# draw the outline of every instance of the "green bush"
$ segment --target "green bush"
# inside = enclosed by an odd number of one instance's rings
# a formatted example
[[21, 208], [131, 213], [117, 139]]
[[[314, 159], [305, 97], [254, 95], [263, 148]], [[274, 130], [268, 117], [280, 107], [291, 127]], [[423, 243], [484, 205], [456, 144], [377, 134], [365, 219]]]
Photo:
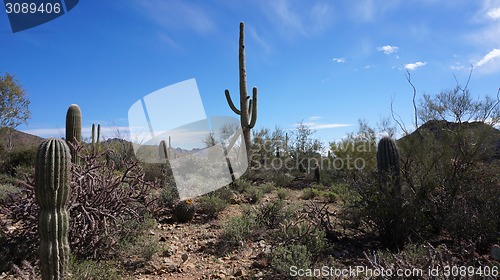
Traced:
[[70, 257], [69, 270], [71, 274], [71, 279], [99, 280], [120, 280], [125, 278], [121, 275], [116, 265], [110, 263], [93, 261], [94, 260], [77, 260], [73, 255]]
[[280, 188], [277, 189], [277, 194], [279, 199], [283, 200], [289, 196], [290, 191], [288, 189], [280, 187]]
[[1, 167], [1, 172], [8, 174], [14, 177], [17, 177], [16, 170], [19, 166], [34, 166], [35, 162], [35, 158], [37, 147], [26, 147], [14, 149], [6, 153], [5, 158]]
[[311, 261], [311, 255], [306, 246], [298, 244], [287, 244], [278, 246], [274, 249], [272, 253], [271, 266], [277, 274], [288, 279], [293, 268], [300, 269], [310, 269], [312, 264]]
[[254, 204], [260, 201], [263, 196], [264, 193], [262, 189], [258, 186], [251, 186], [244, 190], [245, 197], [249, 200], [249, 202]]
[[179, 199], [179, 196], [177, 188], [172, 184], [167, 184], [162, 188], [160, 192], [160, 196], [159, 201], [160, 199], [160, 205], [164, 206], [165, 207], [172, 208]]
[[200, 211], [198, 212], [202, 212], [206, 214], [207, 214], [208, 217], [212, 218], [216, 218], [218, 214], [224, 210], [228, 205], [227, 201], [214, 194], [210, 194], [200, 197], [200, 198], [198, 202]]
[[256, 227], [256, 218], [254, 214], [247, 210], [243, 215], [229, 218], [223, 225], [223, 235], [222, 240], [227, 243], [231, 245], [239, 245], [241, 240], [243, 241], [251, 237], [253, 229]]
[[272, 173], [271, 178], [271, 179], [275, 186], [282, 187], [288, 187], [292, 182], [294, 178], [293, 176], [287, 173]]
[[271, 193], [275, 188], [275, 186], [274, 185], [270, 183], [265, 183], [267, 184], [261, 184], [259, 187], [263, 190], [261, 191], [265, 194]]

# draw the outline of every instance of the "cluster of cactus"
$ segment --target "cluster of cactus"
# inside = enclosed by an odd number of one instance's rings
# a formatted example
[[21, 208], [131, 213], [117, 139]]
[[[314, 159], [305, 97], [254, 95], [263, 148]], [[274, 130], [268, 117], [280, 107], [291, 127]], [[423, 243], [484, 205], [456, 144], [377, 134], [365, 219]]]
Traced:
[[398, 148], [395, 141], [389, 137], [384, 137], [378, 142], [377, 153], [377, 166], [379, 173], [381, 177], [382, 183], [386, 184], [391, 181], [398, 188], [400, 184], [400, 156]]
[[230, 96], [229, 90], [225, 89], [225, 95], [228, 103], [233, 112], [240, 116], [240, 120], [248, 158], [250, 162], [251, 156], [251, 135], [250, 131], [255, 125], [257, 118], [257, 88], [253, 86], [253, 96], [251, 100], [247, 92], [246, 73], [244, 45], [244, 23], [240, 21], [239, 50], [239, 76], [240, 98], [240, 109], [236, 108]]
[[193, 218], [196, 210], [192, 200], [190, 199], [185, 199], [187, 200], [183, 200], [176, 204], [173, 214], [177, 222], [183, 223], [191, 221]]
[[66, 136], [65, 138], [70, 148], [73, 163], [78, 163], [79, 159], [76, 153], [75, 146], [77, 143], [82, 141], [82, 114], [80, 109], [78, 105], [73, 104], [67, 109], [66, 120]]
[[95, 124], [92, 124], [91, 138], [92, 148], [96, 150], [99, 150], [100, 142], [100, 137], [101, 127], [99, 123], [97, 126], [97, 137], [95, 137]]
[[69, 259], [68, 228], [69, 226], [69, 217], [67, 209], [67, 205], [70, 188], [70, 168], [71, 156], [70, 149], [64, 141], [59, 139], [46, 139], [39, 147], [36, 155], [35, 174], [35, 194], [40, 208], [38, 229], [40, 236], [40, 241], [39, 254], [41, 274], [43, 280], [54, 279], [62, 279], [65, 277], [66, 269]]

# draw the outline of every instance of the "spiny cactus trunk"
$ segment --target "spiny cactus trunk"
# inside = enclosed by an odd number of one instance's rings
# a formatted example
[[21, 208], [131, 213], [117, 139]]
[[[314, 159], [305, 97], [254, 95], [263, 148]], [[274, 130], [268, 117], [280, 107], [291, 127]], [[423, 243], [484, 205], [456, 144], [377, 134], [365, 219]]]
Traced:
[[399, 193], [400, 183], [400, 158], [399, 151], [396, 144], [394, 140], [388, 137], [383, 137], [379, 142], [377, 149], [377, 167], [381, 177], [382, 183], [386, 184], [390, 182], [394, 183], [394, 186], [396, 193]]
[[70, 188], [70, 166], [71, 158], [70, 149], [64, 141], [59, 139], [47, 139], [40, 146], [37, 152], [36, 158], [35, 173], [36, 185], [35, 194], [40, 207], [38, 231], [40, 235], [40, 243], [39, 254], [41, 274], [43, 280], [56, 279], [64, 279], [69, 258], [68, 230], [69, 224], [69, 216], [67, 210], [67, 204]]
[[66, 140], [71, 150], [72, 162], [75, 163], [79, 163], [79, 159], [76, 152], [75, 147], [77, 143], [82, 141], [82, 116], [81, 111], [78, 105], [72, 104], [68, 109], [66, 116]]
[[245, 56], [244, 47], [245, 49], [244, 40], [244, 23], [240, 21], [239, 50], [239, 78], [240, 100], [240, 109], [237, 109], [232, 101], [228, 89], [225, 90], [225, 96], [230, 107], [236, 114], [240, 115], [241, 126], [245, 143], [248, 160], [250, 163], [251, 157], [251, 150], [252, 146], [251, 139], [251, 130], [255, 125], [257, 117], [257, 88], [253, 87], [252, 99], [249, 98], [247, 90]]

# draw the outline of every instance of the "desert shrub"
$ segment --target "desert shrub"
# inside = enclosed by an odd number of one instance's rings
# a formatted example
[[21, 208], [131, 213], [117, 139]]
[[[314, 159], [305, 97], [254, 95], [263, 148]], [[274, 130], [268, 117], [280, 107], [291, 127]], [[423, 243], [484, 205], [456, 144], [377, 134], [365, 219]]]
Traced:
[[298, 244], [287, 244], [278, 246], [274, 249], [272, 253], [271, 266], [278, 275], [284, 279], [288, 279], [292, 270], [305, 269], [310, 269], [312, 266], [311, 259], [311, 255], [308, 250], [306, 246]]
[[230, 185], [231, 189], [241, 193], [252, 186], [250, 181], [247, 180], [243, 178], [238, 178], [240, 179], [236, 179], [234, 183]]
[[264, 227], [270, 229], [276, 228], [284, 219], [288, 218], [289, 214], [284, 211], [285, 204], [283, 200], [275, 200], [277, 201], [272, 201], [261, 205], [255, 210], [257, 219], [255, 220], [260, 227]]
[[263, 196], [264, 193], [262, 189], [258, 186], [251, 186], [246, 189], [245, 189], [244, 193], [245, 197], [249, 200], [249, 202], [254, 204], [260, 201]]
[[99, 262], [94, 260], [78, 260], [74, 255], [70, 255], [69, 270], [71, 274], [72, 279], [78, 279], [101, 280], [119, 280], [124, 279], [120, 272], [117, 268], [117, 266], [110, 263], [103, 262]]
[[251, 237], [256, 226], [256, 219], [255, 214], [250, 211], [246, 211], [246, 213], [240, 216], [232, 217], [227, 220], [223, 225], [223, 232], [222, 239], [226, 243], [235, 246], [240, 244], [240, 242], [245, 240]]
[[20, 166], [34, 166], [35, 157], [37, 149], [37, 147], [26, 147], [14, 149], [6, 153], [5, 157], [3, 161], [1, 173], [5, 173], [11, 175], [9, 176], [18, 177], [15, 170]]
[[153, 181], [156, 179], [160, 180], [164, 180], [165, 174], [165, 164], [159, 163], [142, 163], [141, 165], [144, 171], [144, 179], [148, 181]]
[[206, 214], [209, 218], [214, 218], [228, 206], [228, 202], [217, 195], [213, 194], [209, 194], [201, 197], [198, 200], [200, 212], [202, 212]]
[[271, 175], [271, 179], [275, 186], [282, 187], [288, 187], [292, 182], [294, 178], [295, 177], [287, 173], [275, 172], [274, 171]]
[[223, 187], [212, 192], [211, 194], [220, 198], [226, 202], [231, 203], [231, 201], [233, 201], [235, 196], [232, 190], [227, 186], [225, 187]]
[[266, 184], [262, 184], [259, 186], [264, 194], [267, 194], [272, 192], [275, 188], [275, 186], [274, 185], [269, 183], [264, 183]]
[[172, 208], [179, 199], [179, 196], [178, 191], [174, 184], [167, 184], [161, 189], [160, 193], [159, 204], [163, 206], [163, 207]]
[[18, 187], [17, 188], [14, 184], [8, 183], [4, 184], [0, 184], [0, 202], [8, 197], [8, 195], [16, 195], [14, 194], [20, 191]]
[[319, 194], [318, 190], [315, 189], [311, 187], [312, 188], [307, 188], [303, 190], [301, 195], [300, 198], [305, 200], [309, 200], [314, 198], [318, 196]]
[[290, 191], [288, 189], [280, 187], [281, 188], [278, 188], [276, 192], [277, 192], [277, 195], [279, 199], [283, 200], [289, 196]]

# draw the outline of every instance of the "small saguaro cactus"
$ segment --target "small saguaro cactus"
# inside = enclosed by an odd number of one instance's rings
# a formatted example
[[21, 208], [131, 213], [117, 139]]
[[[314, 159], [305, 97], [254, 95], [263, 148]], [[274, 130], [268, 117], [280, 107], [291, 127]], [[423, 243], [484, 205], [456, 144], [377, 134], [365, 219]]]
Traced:
[[175, 218], [179, 223], [183, 223], [191, 221], [193, 219], [195, 212], [195, 207], [192, 200], [191, 199], [187, 199], [181, 201], [175, 206], [173, 214]]
[[384, 137], [378, 142], [377, 153], [377, 167], [379, 172], [382, 177], [382, 182], [387, 183], [389, 179], [398, 187], [400, 182], [400, 156], [398, 148], [395, 141], [389, 137]]
[[97, 150], [99, 149], [100, 141], [100, 130], [101, 128], [99, 123], [97, 126], [97, 138], [95, 138], [95, 124], [92, 124], [92, 136], [91, 134], [92, 140], [91, 138], [92, 144], [92, 148]]
[[82, 141], [82, 114], [80, 109], [78, 105], [72, 104], [68, 109], [66, 116], [66, 140], [69, 146], [71, 151], [72, 161], [74, 163], [78, 163], [79, 161], [75, 148], [76, 143]]
[[314, 177], [316, 182], [319, 183], [320, 183], [320, 167], [321, 166], [317, 165], [314, 170]]
[[239, 77], [240, 99], [240, 109], [236, 108], [230, 96], [229, 90], [225, 89], [225, 94], [228, 104], [233, 112], [240, 116], [240, 120], [249, 163], [251, 158], [251, 135], [250, 131], [255, 125], [257, 118], [257, 88], [253, 86], [252, 96], [251, 100], [247, 92], [246, 73], [244, 43], [244, 23], [240, 21], [239, 50]]
[[39, 254], [41, 274], [43, 280], [56, 279], [61, 279], [65, 278], [66, 269], [68, 264], [70, 248], [69, 249], [68, 238], [69, 216], [67, 210], [67, 203], [70, 190], [70, 166], [71, 158], [70, 149], [64, 141], [59, 139], [46, 139], [39, 147], [36, 155], [35, 174], [35, 195], [40, 207], [38, 230], [40, 235], [40, 241]]

